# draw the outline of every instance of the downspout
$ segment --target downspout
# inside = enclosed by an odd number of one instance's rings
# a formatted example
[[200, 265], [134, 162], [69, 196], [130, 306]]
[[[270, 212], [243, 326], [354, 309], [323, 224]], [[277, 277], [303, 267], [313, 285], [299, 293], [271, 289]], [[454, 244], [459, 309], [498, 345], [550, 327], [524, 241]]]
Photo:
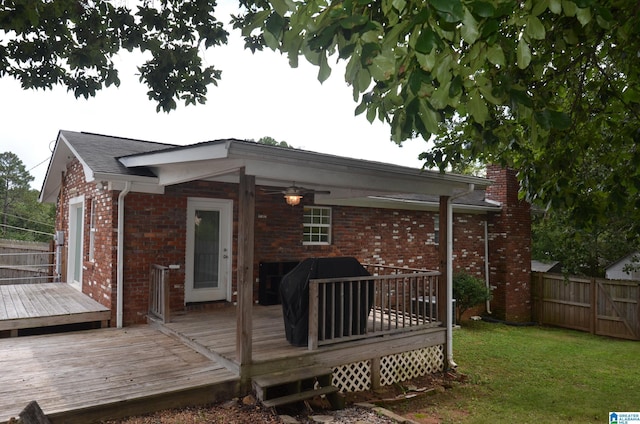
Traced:
[[[489, 243], [488, 242], [488, 216], [484, 224], [484, 238], [485, 244], [484, 248], [485, 254], [485, 282], [487, 290], [491, 290], [489, 274], [489, 266], [488, 247]], [[491, 315], [492, 314], [491, 310], [490, 299], [487, 299], [486, 304], [486, 308], [487, 314]]]
[[475, 185], [470, 183], [467, 190], [461, 193], [455, 195], [448, 198], [447, 203], [447, 265], [447, 291], [446, 296], [447, 300], [446, 333], [446, 356], [449, 369], [453, 369], [457, 368], [457, 364], [453, 360], [453, 311], [452, 307], [453, 301], [453, 265], [452, 261], [453, 253], [453, 200], [471, 193], [475, 190]]
[[124, 269], [124, 201], [131, 188], [131, 182], [126, 181], [124, 190], [119, 193], [118, 200], [118, 228], [117, 232], [118, 236], [117, 247], [117, 311], [116, 316], [117, 328], [123, 328], [123, 291], [124, 279], [123, 277]]

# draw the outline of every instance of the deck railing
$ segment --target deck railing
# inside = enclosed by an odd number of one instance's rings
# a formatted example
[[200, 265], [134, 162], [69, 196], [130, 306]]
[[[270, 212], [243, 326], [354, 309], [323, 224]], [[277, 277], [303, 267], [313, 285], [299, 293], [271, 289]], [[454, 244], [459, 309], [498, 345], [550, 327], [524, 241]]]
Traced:
[[309, 324], [308, 349], [314, 350], [323, 345], [421, 329], [441, 325], [435, 302], [438, 296], [438, 280], [440, 273], [436, 271], [423, 271], [409, 272], [403, 268], [404, 273], [343, 278], [317, 279], [309, 281]]
[[150, 283], [149, 314], [154, 316], [161, 320], [164, 324], [170, 321], [170, 312], [169, 277], [169, 269], [170, 268], [155, 264], [150, 266]]

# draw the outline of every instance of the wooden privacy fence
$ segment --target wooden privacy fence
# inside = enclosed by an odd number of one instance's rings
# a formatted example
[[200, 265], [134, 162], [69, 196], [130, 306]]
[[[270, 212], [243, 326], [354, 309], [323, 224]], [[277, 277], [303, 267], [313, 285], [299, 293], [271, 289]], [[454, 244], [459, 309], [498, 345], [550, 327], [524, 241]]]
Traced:
[[532, 285], [533, 317], [536, 322], [584, 331], [600, 335], [635, 340], [640, 340], [640, 282], [628, 280], [613, 280], [592, 278], [568, 277], [557, 274], [540, 273], [534, 272], [532, 276]]
[[14, 240], [0, 240], [0, 284], [27, 284], [52, 282], [54, 279], [55, 262], [51, 244], [47, 243], [30, 242]]

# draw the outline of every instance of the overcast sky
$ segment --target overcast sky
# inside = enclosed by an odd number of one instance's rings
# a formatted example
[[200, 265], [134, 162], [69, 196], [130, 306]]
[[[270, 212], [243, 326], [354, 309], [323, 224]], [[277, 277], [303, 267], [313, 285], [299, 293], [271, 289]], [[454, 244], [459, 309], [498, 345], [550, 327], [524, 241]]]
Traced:
[[100, 91], [95, 98], [77, 99], [61, 87], [46, 91], [22, 90], [17, 82], [7, 77], [0, 79], [0, 150], [16, 153], [34, 177], [33, 187], [40, 190], [54, 142], [59, 130], [82, 131], [183, 145], [222, 138], [257, 139], [268, 136], [306, 150], [417, 167], [422, 166], [417, 156], [428, 147], [424, 140], [410, 140], [399, 147], [389, 139], [389, 127], [379, 122], [370, 125], [364, 115], [354, 116], [355, 103], [350, 89], [344, 81], [342, 65], [335, 68], [331, 77], [322, 85], [316, 80], [317, 68], [301, 60], [299, 69], [290, 69], [286, 57], [270, 51], [259, 52], [254, 55], [243, 49], [243, 42], [238, 34], [232, 32], [229, 45], [208, 49], [207, 64], [222, 70], [222, 82], [209, 88], [207, 105], [183, 106], [168, 114], [155, 111], [156, 104], [147, 99], [145, 86], [137, 81], [135, 64], [131, 55], [125, 52], [119, 59], [121, 85]]

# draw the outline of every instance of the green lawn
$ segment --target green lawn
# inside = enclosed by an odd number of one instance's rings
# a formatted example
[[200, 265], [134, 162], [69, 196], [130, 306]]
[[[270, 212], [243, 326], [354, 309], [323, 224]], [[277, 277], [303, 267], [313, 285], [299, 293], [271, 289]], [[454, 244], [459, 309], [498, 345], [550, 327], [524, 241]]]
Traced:
[[471, 322], [454, 332], [454, 358], [458, 366], [458, 372], [468, 376], [467, 383], [455, 383], [451, 389], [429, 396], [425, 396], [400, 404], [387, 406], [399, 413], [411, 415], [414, 419], [429, 418], [444, 423], [607, 423], [609, 411], [640, 411], [640, 342], [611, 339], [574, 331], [540, 327], [517, 327], [481, 322]]

